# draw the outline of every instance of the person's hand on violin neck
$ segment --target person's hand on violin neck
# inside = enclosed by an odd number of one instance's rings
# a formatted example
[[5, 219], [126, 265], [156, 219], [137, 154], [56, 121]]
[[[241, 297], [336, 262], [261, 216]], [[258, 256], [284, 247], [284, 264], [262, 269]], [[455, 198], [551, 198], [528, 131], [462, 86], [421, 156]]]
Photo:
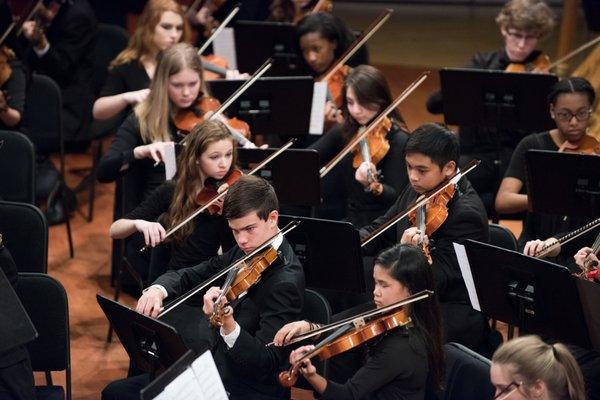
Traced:
[[[205, 315], [209, 318], [213, 315], [215, 306], [215, 302], [219, 296], [222, 292], [221, 287], [214, 286], [209, 289], [205, 294], [203, 298], [203, 311]], [[225, 312], [222, 321], [223, 325], [221, 327], [223, 334], [227, 335], [234, 331], [236, 326], [236, 322], [233, 316], [233, 312]], [[227, 301], [227, 300], [224, 294], [221, 299], [221, 303], [224, 307]]]
[[[305, 345], [307, 346], [302, 346], [295, 350], [290, 353], [289, 360], [292, 365], [297, 363], [305, 354], [313, 350], [316, 347], [313, 345]], [[309, 359], [305, 359], [307, 360], [302, 361], [302, 366], [300, 367], [300, 371], [305, 378], [309, 378], [316, 375], [316, 369]]]
[[136, 311], [144, 315], [156, 318], [162, 309], [163, 301], [165, 297], [164, 293], [158, 288], [154, 286], [149, 287], [151, 288], [146, 289], [138, 301], [136, 308]]
[[400, 244], [409, 244], [419, 246], [422, 244], [427, 245], [429, 244], [429, 240], [426, 234], [423, 237], [423, 243], [420, 243], [420, 235], [421, 233], [418, 227], [411, 227], [406, 229], [403, 234], [401, 238]]
[[311, 330], [311, 323], [307, 321], [303, 320], [304, 321], [296, 321], [285, 324], [275, 335], [272, 343], [276, 346], [282, 346], [286, 345], [295, 337], [308, 332]]
[[599, 261], [597, 257], [593, 252], [593, 249], [589, 247], [584, 247], [577, 252], [574, 257], [576, 263], [580, 268], [585, 269], [586, 267], [586, 260], [590, 260], [587, 267], [596, 267], [599, 265]]

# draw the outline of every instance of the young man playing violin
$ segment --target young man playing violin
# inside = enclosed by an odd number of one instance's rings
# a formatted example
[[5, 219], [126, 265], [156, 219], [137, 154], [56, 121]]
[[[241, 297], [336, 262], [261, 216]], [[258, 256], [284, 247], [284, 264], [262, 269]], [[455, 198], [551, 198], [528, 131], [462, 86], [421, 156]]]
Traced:
[[[547, 56], [537, 49], [539, 42], [550, 34], [555, 24], [554, 12], [543, 0], [509, 0], [496, 17], [503, 41], [503, 48], [490, 52], [478, 52], [470, 60], [466, 68], [474, 69], [525, 72], [536, 68], [540, 69], [550, 64]], [[481, 165], [468, 176], [475, 189], [480, 195], [487, 193], [486, 206], [492, 206], [494, 193], [497, 189], [498, 179], [504, 172], [514, 149], [522, 137], [530, 132], [469, 127], [461, 127], [460, 132], [461, 159], [460, 166], [475, 158], [481, 160]], [[430, 112], [436, 114], [444, 113], [441, 91], [432, 95], [427, 102], [427, 107]], [[494, 162], [498, 158], [497, 143], [500, 147], [500, 166]]]
[[[491, 350], [487, 348], [489, 327], [485, 318], [471, 307], [453, 246], [454, 242], [461, 243], [467, 239], [471, 239], [487, 242], [489, 237], [487, 215], [480, 199], [466, 178], [462, 178], [458, 183], [454, 194], [446, 205], [448, 216], [434, 232], [428, 235], [415, 227], [405, 218], [363, 247], [365, 255], [372, 255], [396, 243], [420, 245], [428, 244], [432, 262], [432, 268], [438, 297], [441, 304], [446, 340], [461, 343], [477, 351], [485, 353]], [[453, 178], [458, 171], [459, 147], [458, 140], [455, 134], [438, 124], [425, 124], [414, 131], [408, 138], [405, 149], [405, 158], [410, 185], [402, 192], [396, 201], [383, 216], [376, 219], [370, 224], [360, 229], [361, 238], [365, 240], [369, 234], [396, 215], [409, 207], [419, 198], [426, 195]]]
[[[222, 379], [231, 399], [289, 399], [291, 393], [278, 384], [277, 376], [288, 354], [280, 349], [265, 346], [282, 326], [299, 318], [304, 299], [304, 272], [288, 241], [281, 235], [271, 244], [278, 251], [278, 257], [261, 275], [259, 282], [237, 299], [232, 301], [233, 311], [223, 316], [222, 325], [215, 333], [206, 321], [198, 327], [197, 333], [205, 344], [194, 349], [198, 351], [210, 346]], [[165, 299], [175, 299], [248, 254], [279, 232], [278, 223], [278, 202], [274, 189], [263, 179], [253, 176], [243, 176], [228, 191], [223, 203], [223, 213], [233, 233], [237, 246], [220, 256], [216, 256], [196, 266], [166, 273], [160, 277], [140, 296], [136, 311], [152, 317], [158, 317]], [[148, 376], [141, 376], [111, 383], [103, 392], [103, 399], [138, 399], [140, 389], [148, 383]], [[204, 314], [212, 316], [214, 302], [222, 291], [215, 283], [204, 295]]]

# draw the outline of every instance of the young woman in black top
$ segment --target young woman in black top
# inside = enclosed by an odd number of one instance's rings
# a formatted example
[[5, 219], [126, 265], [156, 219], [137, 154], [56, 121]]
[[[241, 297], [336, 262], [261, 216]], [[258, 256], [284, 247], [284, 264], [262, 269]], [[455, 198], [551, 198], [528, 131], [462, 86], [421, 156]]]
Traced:
[[[142, 203], [135, 209], [111, 225], [110, 236], [114, 239], [123, 239], [136, 232], [143, 234], [146, 245], [154, 247], [165, 239], [166, 229], [176, 226], [201, 206], [196, 199], [205, 187], [215, 187], [228, 178], [235, 168], [236, 160], [236, 148], [233, 137], [223, 123], [216, 121], [207, 121], [194, 127], [185, 139], [183, 149], [178, 158], [178, 174], [176, 180], [163, 183]], [[171, 258], [168, 264], [169, 269], [178, 269], [195, 265], [216, 255], [220, 245], [225, 251], [234, 244], [231, 232], [225, 220], [217, 213], [204, 212], [171, 235]], [[158, 276], [151, 273], [150, 278]]]
[[197, 55], [197, 49], [185, 43], [179, 43], [162, 52], [160, 56], [156, 72], [151, 84], [150, 93], [147, 98], [136, 106], [133, 113], [129, 115], [119, 129], [115, 139], [100, 161], [98, 169], [98, 179], [102, 182], [113, 181], [122, 173], [135, 167], [139, 174], [141, 197], [145, 198], [165, 180], [164, 165], [156, 165], [163, 160], [168, 147], [181, 140], [183, 136], [179, 134], [173, 119], [179, 110], [195, 108], [200, 98], [207, 95], [207, 88], [202, 77], [203, 69], [200, 59]]
[[98, 99], [94, 102], [93, 113], [95, 119], [102, 120], [110, 118], [140, 103], [148, 96], [150, 83], [156, 69], [158, 53], [181, 41], [189, 41], [189, 29], [180, 4], [173, 0], [149, 0], [138, 20], [135, 31], [130, 39], [127, 47], [110, 63], [108, 75]]
[[[526, 187], [525, 155], [527, 151], [532, 149], [557, 151], [566, 146], [572, 146], [576, 147], [585, 139], [595, 98], [594, 90], [587, 80], [575, 77], [562, 80], [554, 85], [548, 97], [549, 109], [552, 118], [556, 124], [556, 129], [528, 136], [521, 141], [515, 150], [497, 195], [495, 203], [498, 213], [516, 213], [528, 211], [528, 198]], [[522, 234], [518, 240], [526, 255], [533, 255], [543, 246], [554, 240], [551, 236], [570, 231], [584, 225], [587, 221], [585, 219], [545, 215], [528, 212], [525, 217]], [[585, 243], [593, 242], [593, 231], [590, 235], [584, 235], [568, 244], [570, 250], [564, 254], [573, 254]], [[556, 256], [561, 251], [559, 246], [549, 256]], [[543, 240], [537, 240], [542, 238], [550, 238]], [[528, 240], [533, 242], [525, 244]]]
[[[306, 361], [299, 371], [320, 395], [320, 399], [423, 399], [428, 383], [434, 389], [439, 388], [444, 377], [441, 320], [439, 306], [436, 298], [432, 297], [406, 306], [406, 310], [413, 324], [406, 328], [396, 328], [376, 338], [362, 348], [367, 351], [367, 356], [362, 366], [343, 384], [334, 382], [319, 375], [310, 361]], [[433, 290], [434, 286], [431, 268], [421, 250], [413, 245], [397, 245], [380, 253], [376, 259], [373, 274], [375, 285], [373, 299], [375, 307], [380, 308], [402, 300], [413, 294], [426, 289]], [[298, 321], [287, 324], [279, 330], [274, 339], [275, 345], [285, 345], [290, 339], [311, 329], [311, 323], [307, 321]], [[314, 346], [303, 346], [290, 353], [290, 363], [294, 363], [305, 353], [311, 350]]]
[[[346, 219], [358, 227], [364, 226], [382, 214], [391, 206], [408, 182], [403, 151], [408, 137], [406, 125], [399, 113], [395, 111], [390, 116], [391, 125], [380, 129], [389, 145], [387, 153], [377, 165], [364, 162], [354, 169], [353, 162], [354, 155], [352, 152], [342, 160], [341, 164], [334, 167], [332, 174], [336, 174], [335, 169], [340, 169], [345, 181], [346, 203]], [[325, 163], [338, 154], [361, 127], [365, 126], [392, 102], [389, 86], [382, 73], [372, 66], [362, 65], [353, 69], [347, 77], [343, 89], [343, 103], [342, 110], [344, 122], [341, 126], [335, 127], [311, 146], [319, 152], [321, 162]], [[369, 172], [376, 175], [379, 170], [381, 177], [374, 183], [369, 178]], [[326, 175], [325, 185], [336, 185]], [[339, 194], [339, 190], [327, 189]]]

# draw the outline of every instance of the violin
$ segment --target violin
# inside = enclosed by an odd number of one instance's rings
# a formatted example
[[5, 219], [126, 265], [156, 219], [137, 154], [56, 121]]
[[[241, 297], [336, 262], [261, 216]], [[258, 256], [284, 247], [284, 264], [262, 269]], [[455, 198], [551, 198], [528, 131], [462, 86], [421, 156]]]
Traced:
[[[411, 303], [425, 299], [433, 295], [433, 291], [425, 290], [403, 300], [380, 309], [372, 310], [343, 320], [325, 327], [320, 328], [293, 339], [292, 344], [334, 329], [341, 328], [317, 344], [314, 349], [304, 355], [292, 365], [290, 369], [279, 374], [279, 380], [282, 386], [288, 388], [294, 386], [303, 362], [317, 355], [323, 361], [357, 347], [396, 328], [407, 328], [411, 326], [412, 322], [405, 307]], [[375, 318], [367, 321], [371, 317]]]
[[346, 65], [343, 65], [333, 73], [327, 80], [328, 95], [328, 99], [334, 102], [337, 107], [341, 107], [343, 103], [343, 91], [345, 80], [350, 71], [350, 67]]
[[529, 72], [548, 72], [550, 65], [550, 60], [548, 56], [541, 52], [536, 59], [531, 62], [525, 63], [512, 63], [507, 66], [505, 70], [507, 72], [516, 72], [520, 73]]
[[591, 257], [592, 254], [598, 256], [600, 249], [600, 234], [598, 234], [592, 246], [592, 252], [584, 259], [582, 271], [577, 275], [582, 278], [590, 281], [594, 281], [598, 278], [600, 278], [600, 268], [596, 265], [593, 264], [594, 261]]
[[[213, 197], [202, 206], [182, 221], [176, 226], [169, 229], [166, 233], [164, 238], [166, 239], [198, 215], [206, 210], [216, 203], [225, 196], [229, 188], [227, 187], [221, 190]], [[268, 164], [293, 145], [296, 139], [292, 139], [283, 146], [264, 160], [252, 170], [247, 174], [251, 176]], [[151, 247], [146, 245], [139, 249], [142, 253]], [[200, 200], [204, 202], [204, 198]]]
[[308, 15], [320, 12], [326, 12], [331, 13], [333, 9], [333, 0], [319, 0], [312, 9], [303, 9], [298, 12], [294, 14], [292, 22], [296, 24]]
[[[367, 135], [367, 137], [361, 140], [358, 147], [355, 147], [353, 151], [354, 155], [353, 160], [353, 168], [357, 169], [364, 161], [376, 165], [386, 156], [390, 148], [389, 142], [387, 139], [387, 135], [391, 129], [392, 123], [390, 119], [386, 117]], [[369, 169], [369, 183], [373, 183], [377, 182], [378, 178]]]
[[354, 150], [355, 147], [359, 145], [360, 141], [366, 138], [373, 131], [380, 127], [384, 119], [387, 119], [387, 115], [391, 113], [403, 101], [428, 77], [429, 72], [424, 72], [414, 81], [387, 107], [378, 114], [369, 124], [364, 130], [358, 132], [346, 145], [341, 151], [324, 166], [319, 171], [320, 178], [322, 178], [332, 170], [334, 166], [338, 164], [347, 154]]
[[196, 202], [200, 207], [209, 204], [207, 208], [208, 213], [212, 215], [216, 214], [221, 215], [222, 213], [222, 207], [217, 203], [208, 203], [215, 197], [235, 183], [243, 174], [241, 170], [235, 168], [229, 173], [225, 179], [215, 183], [214, 185], [207, 185], [199, 192], [196, 198]]
[[227, 304], [223, 304], [221, 300], [223, 296], [230, 302], [236, 299], [242, 294], [246, 292], [260, 280], [261, 274], [279, 258], [279, 253], [274, 247], [270, 246], [261, 253], [252, 258], [248, 264], [242, 263], [239, 269], [232, 271], [232, 279], [227, 279], [222, 289], [223, 294], [218, 297], [215, 301], [213, 312], [209, 320], [211, 326], [220, 327], [223, 325], [223, 319], [226, 314], [226, 308]]
[[[235, 282], [238, 273], [248, 260], [262, 261], [258, 259], [255, 260], [255, 256], [260, 255], [267, 258], [261, 262], [262, 267], [273, 257], [272, 253], [263, 253], [263, 251], [272, 248], [271, 244], [280, 236], [284, 236], [298, 226], [300, 222], [293, 220], [277, 233], [268, 239], [249, 254], [225, 268], [201, 284], [192, 289], [171, 303], [160, 312], [157, 318], [160, 318], [180, 305], [193, 296], [207, 288], [211, 284], [225, 275], [231, 283]], [[239, 292], [239, 290], [245, 286], [241, 284], [238, 289], [238, 295], [244, 292]], [[225, 310], [223, 310], [223, 317], [225, 314]], [[220, 305], [220, 299], [216, 299], [219, 301]]]
[[426, 203], [409, 213], [408, 216], [411, 225], [418, 227], [420, 234], [420, 245], [429, 263], [432, 264], [432, 260], [428, 244], [424, 243], [424, 235], [430, 236], [444, 223], [448, 216], [448, 209], [447, 204], [453, 197], [456, 191], [456, 184], [451, 184], [446, 186], [443, 190], [431, 197]]
[[10, 61], [16, 57], [15, 56], [11, 49], [6, 46], [0, 46], [0, 87], [2, 87], [10, 78], [12, 74], [12, 69], [10, 65]]
[[[173, 119], [175, 125], [182, 134], [187, 135], [192, 129], [196, 125], [203, 122], [205, 118], [205, 114], [210, 111], [213, 113], [220, 108], [221, 104], [217, 99], [209, 96], [202, 96], [195, 105], [189, 108], [179, 110]], [[250, 130], [249, 125], [245, 122], [236, 118], [227, 119], [222, 117], [221, 121], [225, 124], [241, 145], [247, 142], [250, 135]]]
[[[457, 171], [456, 174], [425, 197], [416, 201], [405, 210], [397, 214], [381, 225], [367, 236], [362, 239], [361, 243], [361, 247], [363, 247], [382, 234], [401, 220], [405, 218], [418, 209], [442, 193], [446, 191], [448, 187], [456, 185], [460, 179], [470, 172], [480, 164], [480, 160], [471, 160], [461, 171]], [[442, 219], [443, 215], [440, 210], [441, 215], [436, 215], [432, 212], [431, 221], [431, 228], [438, 229], [443, 223]], [[443, 197], [438, 199], [438, 203], [446, 203], [452, 198], [453, 194], [450, 189]], [[423, 216], [422, 219], [426, 223], [428, 218]], [[421, 232], [427, 232], [425, 227]]]
[[565, 152], [582, 154], [595, 155], [600, 155], [600, 142], [592, 136], [586, 134], [583, 138], [581, 142], [577, 145], [565, 140], [561, 146], [559, 147], [558, 152]]

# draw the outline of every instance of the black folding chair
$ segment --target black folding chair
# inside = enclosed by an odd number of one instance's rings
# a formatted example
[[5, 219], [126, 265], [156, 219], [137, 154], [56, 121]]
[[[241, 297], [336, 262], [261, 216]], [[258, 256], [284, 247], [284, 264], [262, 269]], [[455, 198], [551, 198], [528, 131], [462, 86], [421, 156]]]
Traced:
[[0, 171], [4, 171], [0, 191], [0, 199], [11, 201], [22, 202], [31, 204], [35, 204], [35, 152], [34, 145], [28, 137], [19, 132], [0, 130]]
[[63, 387], [53, 385], [51, 371], [65, 371], [66, 377], [66, 400], [71, 400], [71, 376], [69, 320], [67, 295], [64, 288], [60, 282], [46, 274], [32, 273], [19, 273], [19, 279], [17, 289], [17, 293], [23, 305], [39, 334], [38, 338], [27, 345], [31, 360], [33, 371], [44, 371], [46, 378], [46, 386], [36, 386], [36, 399], [65, 399], [65, 391]]
[[48, 247], [48, 229], [45, 216], [36, 206], [30, 204], [14, 202], [0, 201], [0, 234], [2, 234], [4, 243], [10, 251], [15, 261], [19, 272], [30, 272], [47, 273]]

